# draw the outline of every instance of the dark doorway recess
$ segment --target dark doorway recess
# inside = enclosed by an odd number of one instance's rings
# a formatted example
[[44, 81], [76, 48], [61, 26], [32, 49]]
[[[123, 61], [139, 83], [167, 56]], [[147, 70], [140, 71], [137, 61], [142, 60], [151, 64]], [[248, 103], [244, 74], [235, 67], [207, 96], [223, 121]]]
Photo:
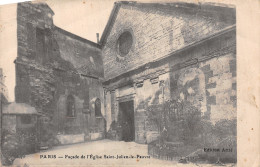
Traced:
[[132, 99], [131, 101], [121, 102], [119, 104], [119, 108], [121, 117], [121, 121], [120, 119], [122, 129], [121, 130], [122, 136], [121, 140], [126, 141], [134, 141], [135, 137], [135, 133], [134, 118], [134, 103]]

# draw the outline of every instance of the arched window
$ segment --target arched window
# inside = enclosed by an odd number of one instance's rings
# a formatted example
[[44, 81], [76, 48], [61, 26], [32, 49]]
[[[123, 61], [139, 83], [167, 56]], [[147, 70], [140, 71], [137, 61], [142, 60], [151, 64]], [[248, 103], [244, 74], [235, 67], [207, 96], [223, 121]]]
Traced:
[[73, 96], [71, 95], [70, 94], [67, 98], [67, 117], [75, 117], [75, 101]]
[[95, 116], [98, 117], [102, 116], [101, 111], [101, 102], [99, 98], [98, 97], [95, 101]]

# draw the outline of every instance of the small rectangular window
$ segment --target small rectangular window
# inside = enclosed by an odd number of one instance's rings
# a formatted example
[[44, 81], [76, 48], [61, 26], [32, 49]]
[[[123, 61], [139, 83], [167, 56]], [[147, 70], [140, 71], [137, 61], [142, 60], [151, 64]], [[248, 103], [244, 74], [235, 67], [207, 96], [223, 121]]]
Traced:
[[23, 115], [22, 117], [21, 115], [21, 123], [24, 124], [31, 124], [32, 123], [32, 119], [31, 116], [27, 115]]

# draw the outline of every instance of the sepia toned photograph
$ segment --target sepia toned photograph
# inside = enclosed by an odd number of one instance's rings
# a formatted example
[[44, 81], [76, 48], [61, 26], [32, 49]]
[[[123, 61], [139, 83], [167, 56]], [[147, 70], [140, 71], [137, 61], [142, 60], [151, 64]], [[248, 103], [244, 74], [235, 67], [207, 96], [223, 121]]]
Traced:
[[157, 1], [69, 0], [44, 0], [40, 1], [30, 1], [1, 5], [0, 10], [0, 50], [1, 122], [1, 162], [3, 166], [27, 167], [40, 166], [178, 166], [182, 167], [197, 166], [202, 167], [221, 166], [232, 167], [237, 166], [237, 142], [238, 138], [237, 129], [237, 24], [236, 5], [231, 3], [188, 1]]

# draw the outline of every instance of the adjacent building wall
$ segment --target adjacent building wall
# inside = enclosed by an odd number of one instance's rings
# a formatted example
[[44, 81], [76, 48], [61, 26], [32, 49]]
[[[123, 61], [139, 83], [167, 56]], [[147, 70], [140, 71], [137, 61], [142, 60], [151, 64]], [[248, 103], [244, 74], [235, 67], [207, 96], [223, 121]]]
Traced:
[[90, 107], [90, 101], [95, 98], [101, 99], [101, 105], [103, 105], [103, 93], [101, 83], [99, 79], [103, 77], [103, 71], [100, 46], [92, 42], [72, 34], [55, 26], [52, 17], [54, 13], [45, 3], [22, 3], [18, 4], [17, 13], [18, 55], [16, 62], [16, 85], [15, 96], [18, 103], [23, 102], [31, 105], [44, 115], [49, 118], [50, 123], [54, 125], [54, 129], [56, 133], [67, 135], [80, 134], [86, 134], [87, 137], [93, 128], [95, 133], [104, 133], [104, 118], [95, 118], [95, 109]]

